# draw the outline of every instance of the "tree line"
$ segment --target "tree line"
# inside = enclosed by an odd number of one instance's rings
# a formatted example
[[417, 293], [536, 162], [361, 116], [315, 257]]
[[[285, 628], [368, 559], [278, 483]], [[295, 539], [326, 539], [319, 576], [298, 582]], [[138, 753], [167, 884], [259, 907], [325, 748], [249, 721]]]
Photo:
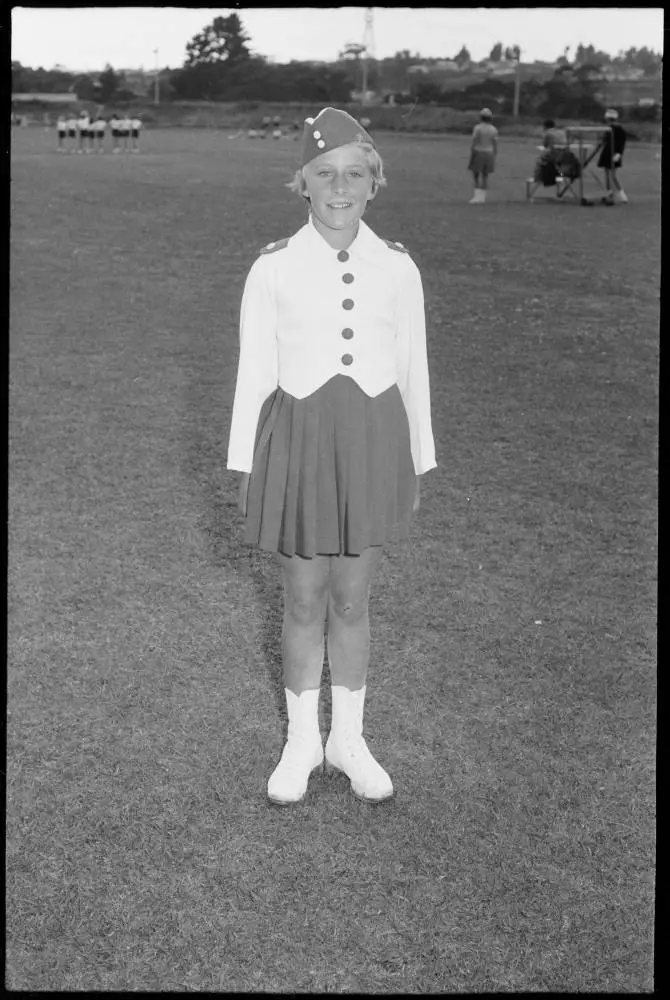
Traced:
[[[160, 100], [250, 100], [282, 102], [349, 103], [361, 82], [360, 59], [343, 58], [328, 64], [295, 61], [278, 65], [250, 51], [250, 39], [238, 15], [218, 16], [187, 43], [185, 63], [179, 68], [160, 71], [158, 82]], [[651, 77], [660, 74], [661, 56], [648, 48], [630, 49], [613, 57], [591, 45], [578, 45], [571, 62], [567, 48], [557, 61], [552, 79], [523, 81], [519, 106], [522, 114], [586, 115], [600, 112], [593, 72], [609, 67], [635, 67]], [[492, 103], [502, 114], [512, 107], [513, 83], [495, 77], [478, 81], [463, 89], [443, 88], [437, 80], [407, 73], [411, 66], [421, 63], [429, 69], [441, 61], [422, 58], [406, 49], [387, 59], [368, 61], [368, 88], [396, 95], [397, 101], [409, 100], [468, 109], [482, 103]], [[129, 102], [139, 96], [155, 96], [155, 81], [148, 79], [146, 95], [139, 95], [128, 87], [123, 74], [109, 65], [98, 75], [72, 74], [62, 69], [31, 69], [12, 62], [12, 92], [75, 92], [79, 100], [105, 104]], [[516, 61], [521, 55], [518, 46], [497, 42], [490, 51], [489, 62]], [[464, 71], [471, 65], [471, 56], [466, 46], [462, 46], [451, 61]]]

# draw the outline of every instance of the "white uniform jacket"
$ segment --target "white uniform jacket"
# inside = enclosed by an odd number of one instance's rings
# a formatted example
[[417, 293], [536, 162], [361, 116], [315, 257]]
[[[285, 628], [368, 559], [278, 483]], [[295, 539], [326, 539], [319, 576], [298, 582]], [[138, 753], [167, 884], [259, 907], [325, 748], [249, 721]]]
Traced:
[[258, 420], [263, 403], [278, 386], [297, 399], [309, 396], [338, 372], [352, 377], [366, 394], [373, 398], [397, 382], [407, 413], [415, 472], [418, 476], [436, 466], [431, 420], [423, 290], [418, 268], [404, 249], [392, 248], [361, 220], [356, 238], [346, 252], [332, 249], [310, 221], [291, 238], [280, 242], [273, 253], [271, 243], [253, 265], [247, 278], [241, 306], [239, 363], [232, 416], [227, 468], [244, 472], [251, 472]]

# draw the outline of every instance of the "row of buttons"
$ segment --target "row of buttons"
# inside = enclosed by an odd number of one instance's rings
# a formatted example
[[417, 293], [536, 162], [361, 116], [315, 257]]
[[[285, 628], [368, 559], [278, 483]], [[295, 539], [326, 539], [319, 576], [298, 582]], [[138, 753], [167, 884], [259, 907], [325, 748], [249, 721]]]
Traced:
[[[342, 250], [337, 253], [337, 259], [342, 263], [346, 263], [349, 259], [348, 251]], [[352, 364], [354, 359], [352, 355], [347, 353], [340, 358], [343, 365], [348, 366]], [[344, 328], [341, 335], [346, 339], [351, 339], [354, 335], [354, 331], [350, 328]], [[345, 299], [342, 303], [343, 308], [348, 311], [354, 308], [354, 302], [350, 299]], [[349, 284], [354, 281], [354, 277], [351, 273], [346, 273], [341, 277], [344, 283]]]

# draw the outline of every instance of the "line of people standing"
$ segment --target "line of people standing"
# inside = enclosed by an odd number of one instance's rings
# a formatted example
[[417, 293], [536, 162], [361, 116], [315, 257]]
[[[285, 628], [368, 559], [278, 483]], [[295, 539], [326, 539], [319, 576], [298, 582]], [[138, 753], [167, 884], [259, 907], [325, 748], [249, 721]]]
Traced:
[[115, 114], [108, 119], [99, 115], [93, 119], [87, 113], [76, 116], [59, 116], [57, 123], [58, 147], [59, 152], [77, 153], [104, 152], [106, 134], [111, 133], [114, 153], [128, 152], [139, 153], [139, 141], [142, 124], [141, 117], [119, 116]]

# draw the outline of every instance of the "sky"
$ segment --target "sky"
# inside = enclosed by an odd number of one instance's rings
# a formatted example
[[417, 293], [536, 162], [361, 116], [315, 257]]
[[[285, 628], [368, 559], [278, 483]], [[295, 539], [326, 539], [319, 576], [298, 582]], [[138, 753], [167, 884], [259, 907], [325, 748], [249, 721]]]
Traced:
[[[294, 59], [334, 60], [345, 43], [363, 41], [365, 7], [301, 8], [181, 8], [177, 7], [53, 8], [15, 7], [12, 11], [12, 58], [26, 66], [50, 68], [58, 64], [73, 70], [100, 70], [108, 63], [117, 69], [175, 67], [184, 64], [186, 43], [216, 17], [236, 10], [245, 26], [252, 51], [281, 63]], [[474, 60], [486, 58], [495, 42], [521, 46], [523, 60], [555, 60], [568, 45], [590, 44], [613, 55], [632, 46], [663, 50], [663, 8], [474, 8], [374, 8], [374, 55], [381, 59], [405, 48], [424, 57], [451, 57], [465, 44]]]

